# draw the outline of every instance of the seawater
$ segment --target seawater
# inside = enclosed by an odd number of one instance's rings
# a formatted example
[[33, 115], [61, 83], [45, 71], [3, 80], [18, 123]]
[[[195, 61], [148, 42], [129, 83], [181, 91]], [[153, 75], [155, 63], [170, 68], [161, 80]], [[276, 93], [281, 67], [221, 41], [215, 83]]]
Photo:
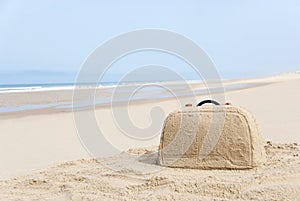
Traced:
[[35, 84], [11, 84], [7, 85], [3, 84], [1, 85], [0, 83], [0, 93], [3, 92], [9, 93], [10, 92], [19, 92], [26, 91], [24, 92], [32, 91], [36, 91], [56, 89], [64, 89], [73, 88], [76, 86], [88, 87], [91, 86], [107, 86], [126, 85], [137, 84], [141, 84], [144, 82], [125, 82], [121, 83], [115, 82], [103, 82], [99, 83], [81, 83], [83, 84], [77, 83], [55, 83]]
[[[160, 87], [159, 83], [152, 83], [130, 82], [123, 83], [109, 82], [104, 83], [87, 83], [83, 84], [65, 83], [41, 84], [0, 85], [0, 93], [8, 93], [27, 92], [56, 90], [61, 89], [72, 89], [76, 86], [77, 87], [91, 87], [112, 86], [107, 92], [113, 94], [116, 87], [113, 87], [121, 85], [121, 87], [117, 94], [115, 100], [110, 97], [101, 97], [97, 99], [93, 102], [90, 101], [86, 102], [83, 101], [74, 103], [70, 102], [65, 102], [46, 104], [18, 105], [20, 106], [6, 106], [4, 107], [0, 105], [0, 113], [13, 113], [23, 111], [37, 110], [38, 109], [55, 108], [60, 109], [65, 111], [80, 110], [91, 108], [95, 105], [98, 106], [111, 103], [111, 101], [120, 102], [128, 102], [128, 95], [132, 95], [133, 89], [137, 89], [137, 86], [140, 87], [140, 92], [130, 97], [130, 101], [139, 100], [154, 100], [165, 99], [174, 97], [174, 94], [178, 97], [183, 97], [191, 95], [181, 84], [172, 84], [168, 85], [169, 89], [169, 93], [165, 88]], [[255, 84], [234, 84], [225, 86], [223, 89], [210, 89], [210, 93], [219, 93], [225, 91], [229, 91], [252, 87], [259, 85], [259, 83]], [[194, 95], [204, 95], [209, 93], [207, 89], [199, 89], [194, 91]], [[175, 93], [170, 93], [170, 91], [175, 92]]]

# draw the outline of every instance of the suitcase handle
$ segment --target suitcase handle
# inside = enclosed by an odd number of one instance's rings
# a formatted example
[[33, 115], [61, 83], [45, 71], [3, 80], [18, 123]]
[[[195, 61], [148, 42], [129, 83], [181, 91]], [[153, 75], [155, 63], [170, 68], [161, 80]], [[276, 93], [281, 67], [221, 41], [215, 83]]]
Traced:
[[204, 104], [211, 103], [215, 105], [219, 105], [221, 104], [216, 101], [212, 100], [203, 100], [205, 101], [201, 101], [201, 102], [197, 104], [197, 107], [204, 105]]

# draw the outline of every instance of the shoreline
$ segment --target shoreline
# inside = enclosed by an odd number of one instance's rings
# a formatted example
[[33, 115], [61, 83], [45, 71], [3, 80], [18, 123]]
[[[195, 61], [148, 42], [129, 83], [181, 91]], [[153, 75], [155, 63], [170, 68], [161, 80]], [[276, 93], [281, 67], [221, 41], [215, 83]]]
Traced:
[[[73, 100], [74, 89], [51, 90], [43, 91], [19, 92], [0, 93], [0, 118], [23, 116], [37, 114], [47, 114], [59, 112], [70, 112], [90, 109], [94, 108], [98, 109], [102, 107], [107, 107], [112, 104], [121, 105], [127, 104], [127, 94], [132, 92], [132, 86], [127, 86], [123, 85], [120, 92], [124, 94], [112, 100], [110, 97], [114, 94], [113, 90], [117, 88], [112, 86], [101, 88], [97, 88], [95, 91], [95, 106], [92, 102], [85, 105], [81, 103], [83, 100]], [[137, 98], [133, 98], [130, 102], [137, 104], [150, 102], [153, 101], [165, 101], [177, 98], [185, 98], [190, 96], [190, 93], [186, 94], [182, 89], [176, 89], [176, 87], [181, 84], [177, 82], [175, 83], [160, 83], [164, 86], [168, 86], [169, 90], [178, 94], [175, 98], [165, 94], [165, 91], [161, 91], [155, 92], [155, 89], [149, 90], [148, 89], [147, 94], [143, 91], [141, 96]], [[228, 82], [224, 84], [224, 92], [228, 92], [241, 90], [273, 84], [271, 82], [246, 82], [232, 83]], [[190, 90], [192, 90], [196, 97], [204, 96], [208, 95], [208, 91], [205, 88], [203, 82], [194, 82], [189, 84]], [[137, 87], [149, 87], [153, 84], [134, 85]], [[218, 93], [218, 88], [216, 92], [211, 91], [210, 94]], [[82, 91], [89, 90], [83, 88]], [[74, 106], [73, 101], [75, 101], [75, 108]], [[76, 104], [80, 105], [76, 108]], [[125, 100], [121, 100], [125, 98]]]

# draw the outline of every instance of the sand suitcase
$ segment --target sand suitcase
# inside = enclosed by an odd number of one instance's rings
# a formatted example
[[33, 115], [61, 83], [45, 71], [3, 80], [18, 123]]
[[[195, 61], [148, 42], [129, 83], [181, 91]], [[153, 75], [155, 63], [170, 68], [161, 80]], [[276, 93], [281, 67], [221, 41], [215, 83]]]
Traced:
[[[165, 121], [161, 137], [159, 148], [159, 162], [161, 166], [188, 168], [209, 169], [246, 169], [255, 167], [264, 163], [265, 159], [265, 153], [262, 141], [260, 130], [254, 116], [249, 112], [244, 109], [230, 105], [219, 105], [216, 101], [206, 100], [197, 105], [201, 107], [186, 107], [182, 110], [173, 112], [169, 114]], [[204, 103], [213, 103], [216, 105], [209, 105]], [[214, 133], [212, 137], [207, 134]], [[222, 123], [223, 127], [218, 125]], [[204, 149], [205, 153], [202, 153]]]

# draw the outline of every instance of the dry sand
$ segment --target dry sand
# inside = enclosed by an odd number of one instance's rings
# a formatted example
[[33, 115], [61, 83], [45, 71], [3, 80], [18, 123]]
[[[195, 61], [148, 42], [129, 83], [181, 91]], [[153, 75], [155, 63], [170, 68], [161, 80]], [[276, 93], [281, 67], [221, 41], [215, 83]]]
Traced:
[[[91, 159], [81, 144], [77, 135], [72, 112], [62, 112], [12, 116], [0, 116], [0, 180], [0, 200], [94, 200], [113, 199], [136, 200], [144, 199], [189, 200], [222, 200], [243, 199], [248, 200], [252, 198], [256, 200], [297, 200], [300, 190], [300, 159], [299, 154], [300, 132], [300, 109], [298, 105], [300, 101], [300, 75], [295, 73], [268, 78], [229, 81], [225, 84], [240, 83], [263, 83], [257, 87], [225, 93], [227, 101], [248, 109], [255, 115], [259, 122], [264, 140], [275, 142], [266, 145], [268, 159], [264, 166], [252, 170], [238, 171], [209, 171], [174, 169], [164, 169], [158, 172], [144, 175], [137, 168], [143, 169], [144, 165], [155, 167], [155, 154], [144, 156], [143, 162], [132, 163], [125, 152], [117, 156], [124, 162], [119, 167], [118, 171], [111, 170]], [[113, 144], [121, 150], [139, 147], [153, 147], [159, 144], [159, 134], [149, 141], [140, 141], [126, 138], [114, 124], [110, 108], [104, 107], [96, 110], [96, 119], [102, 123], [102, 130]], [[160, 101], [140, 102], [130, 105], [130, 115], [137, 126], [146, 127], [151, 124], [150, 111], [154, 106], [160, 106], [167, 113], [179, 108], [175, 100]], [[143, 149], [138, 150], [134, 149], [130, 152], [145, 153]], [[131, 163], [137, 166], [129, 168]], [[202, 95], [199, 100], [206, 97]], [[60, 164], [51, 168], [54, 164]], [[186, 102], [190, 101], [187, 97]]]
[[[96, 160], [80, 160], [61, 164], [37, 173], [0, 182], [0, 200], [298, 200], [300, 191], [300, 159], [299, 161], [300, 147], [296, 143], [292, 144], [273, 144], [269, 142], [265, 146], [267, 157], [267, 162], [261, 167], [249, 170], [203, 170], [187, 169], [165, 168], [158, 172], [145, 175], [136, 170], [138, 166], [141, 168], [147, 166], [156, 166], [157, 153], [153, 149], [149, 150], [131, 150], [132, 153], [140, 152], [140, 156], [146, 155], [140, 162], [127, 157], [126, 152], [120, 155], [124, 162], [122, 166], [119, 165], [119, 170], [115, 171], [104, 166]], [[130, 168], [128, 164], [132, 164], [134, 160], [134, 168]]]

